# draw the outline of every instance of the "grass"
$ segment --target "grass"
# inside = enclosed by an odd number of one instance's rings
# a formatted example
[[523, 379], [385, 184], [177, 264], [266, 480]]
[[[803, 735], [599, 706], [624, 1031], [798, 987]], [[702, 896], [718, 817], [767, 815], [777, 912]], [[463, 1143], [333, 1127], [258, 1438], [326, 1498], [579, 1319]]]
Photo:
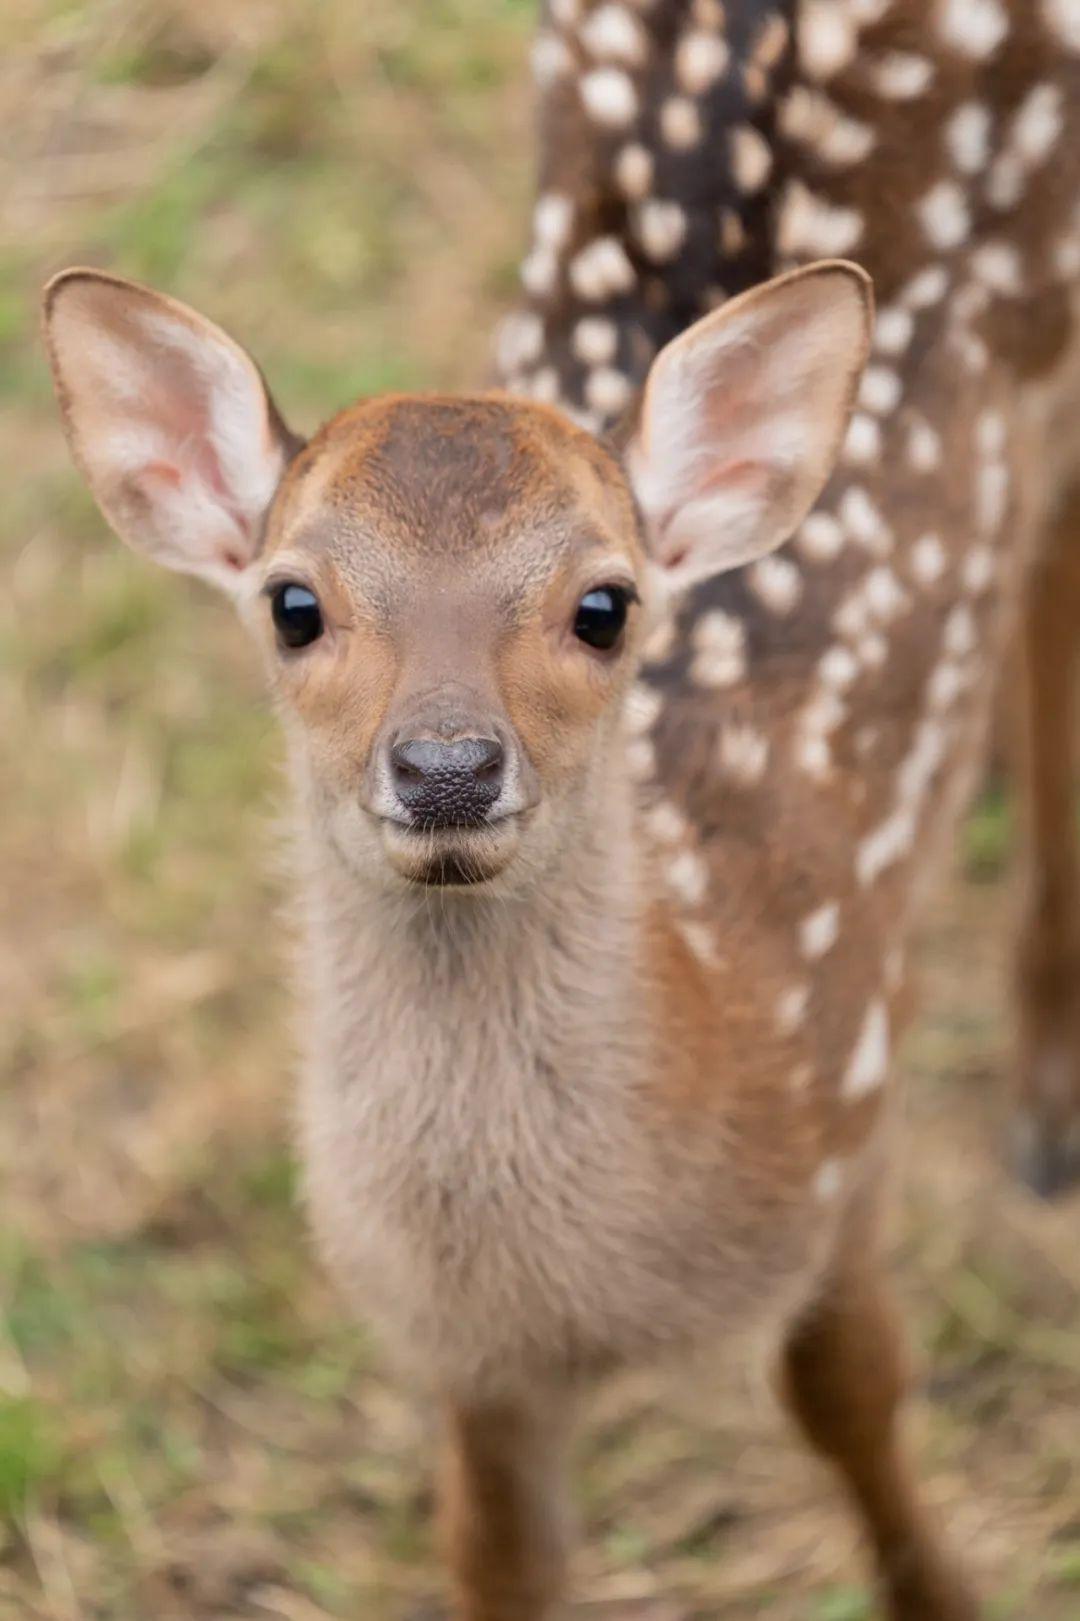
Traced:
[[[255, 668], [225, 609], [197, 587], [145, 568], [108, 536], [65, 460], [35, 327], [38, 285], [65, 262], [87, 261], [159, 282], [234, 329], [258, 354], [286, 413], [301, 428], [360, 392], [481, 378], [494, 311], [511, 296], [532, 168], [522, 70], [534, 8], [522, 0], [398, 0], [393, 6], [129, 0], [15, 0], [0, 20], [8, 135], [0, 218], [0, 377], [7, 457], [0, 616], [1, 966], [6, 1018], [0, 1023], [0, 1615], [35, 1621], [414, 1616], [438, 1589], [429, 1529], [430, 1417], [395, 1387], [359, 1328], [344, 1319], [308, 1252], [288, 1144], [289, 1039], [285, 979], [287, 873], [272, 825], [282, 763]], [[1008, 804], [995, 793], [967, 828], [963, 868], [923, 953], [930, 1004], [907, 1053], [915, 1140], [897, 1261], [919, 1341], [934, 1357], [916, 1427], [932, 1499], [978, 1566], [996, 1616], [1058, 1621], [1076, 1615], [1080, 1577], [1080, 1287], [1072, 1211], [1035, 1211], [997, 1171], [991, 1100], [1006, 1044], [1000, 1008]], [[871, 1614], [847, 1520], [761, 1398], [715, 1373], [689, 1387], [650, 1375], [605, 1391], [582, 1448], [582, 1592], [616, 1605], [678, 1593], [679, 1615], [851, 1621]]]

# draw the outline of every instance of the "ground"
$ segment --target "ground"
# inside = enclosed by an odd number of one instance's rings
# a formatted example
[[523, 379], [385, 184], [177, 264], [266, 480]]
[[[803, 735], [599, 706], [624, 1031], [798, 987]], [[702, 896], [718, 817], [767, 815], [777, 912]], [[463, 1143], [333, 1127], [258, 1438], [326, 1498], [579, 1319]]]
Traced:
[[[151, 280], [207, 310], [251, 344], [299, 428], [363, 390], [481, 378], [494, 313], [511, 298], [533, 166], [523, 68], [533, 8], [521, 0], [399, 0], [383, 6], [274, 0], [8, 0], [0, 26], [3, 191], [0, 195], [0, 377], [5, 437], [0, 614], [0, 864], [0, 1074], [0, 1616], [53, 1621], [205, 1621], [222, 1617], [402, 1621], [424, 1613], [439, 1590], [428, 1527], [429, 1423], [334, 1298], [308, 1251], [289, 1146], [288, 855], [274, 825], [282, 772], [273, 721], [230, 613], [201, 589], [140, 564], [107, 535], [65, 460], [35, 330], [35, 288], [50, 270], [86, 260]], [[922, 1373], [912, 1426], [929, 1498], [979, 1576], [991, 1617], [1062, 1621], [1080, 1612], [1080, 1200], [1043, 1208], [1015, 1188], [998, 1161], [1008, 1050], [1008, 816], [1001, 800], [983, 798], [920, 951], [924, 1006], [904, 1053], [907, 1146], [898, 1183], [895, 1262]], [[855, 1621], [872, 1613], [852, 1527], [831, 1486], [786, 1434], [760, 1368], [736, 1379], [705, 1367], [696, 1377], [639, 1375], [603, 1392], [581, 1443], [579, 1596], [629, 1618], [636, 1600], [664, 1600], [671, 1620]]]

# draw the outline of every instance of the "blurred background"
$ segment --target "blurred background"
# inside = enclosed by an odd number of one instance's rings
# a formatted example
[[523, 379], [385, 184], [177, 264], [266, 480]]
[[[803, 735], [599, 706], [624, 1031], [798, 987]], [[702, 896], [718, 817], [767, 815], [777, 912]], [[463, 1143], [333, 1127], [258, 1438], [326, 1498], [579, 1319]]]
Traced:
[[[0, 22], [0, 411], [3, 423], [0, 632], [0, 1616], [55, 1621], [263, 1618], [401, 1621], [423, 1615], [439, 1589], [428, 1526], [429, 1424], [334, 1298], [312, 1260], [297, 1207], [289, 1139], [288, 860], [274, 821], [282, 790], [278, 745], [251, 656], [227, 609], [199, 587], [141, 564], [108, 535], [67, 462], [36, 331], [36, 291], [47, 273], [81, 260], [149, 281], [197, 305], [253, 348], [290, 422], [303, 431], [360, 392], [482, 380], [495, 316], [513, 299], [533, 169], [526, 64], [533, 0], [5, 0]], [[924, 1373], [912, 1422], [930, 1498], [979, 1572], [993, 1618], [1060, 1621], [1080, 1616], [1080, 1261], [1076, 1201], [1046, 1210], [1016, 1191], [998, 1165], [1001, 1098], [1007, 1068], [1008, 814], [1002, 795], [988, 791], [972, 816], [922, 949], [923, 1011], [906, 1047], [908, 1141], [897, 1202], [896, 1267]], [[857, 1621], [872, 1614], [846, 1512], [782, 1427], [762, 1377], [733, 1380], [707, 1365], [697, 1378], [634, 1375], [602, 1393], [582, 1444], [580, 1593], [589, 1600], [671, 1599], [671, 1617]]]

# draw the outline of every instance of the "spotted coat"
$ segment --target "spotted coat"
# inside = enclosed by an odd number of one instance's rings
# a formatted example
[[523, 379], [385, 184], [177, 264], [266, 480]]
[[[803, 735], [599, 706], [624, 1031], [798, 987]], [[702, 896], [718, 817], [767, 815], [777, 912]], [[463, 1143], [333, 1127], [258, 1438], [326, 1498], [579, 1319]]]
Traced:
[[1075, 0], [663, 0], [635, 4], [550, 0], [533, 55], [542, 135], [539, 195], [522, 276], [528, 303], [502, 325], [497, 364], [508, 388], [560, 404], [600, 432], [618, 423], [657, 348], [704, 312], [777, 270], [825, 256], [852, 256], [873, 274], [879, 305], [874, 349], [839, 468], [815, 510], [781, 553], [708, 584], [655, 633], [643, 679], [628, 711], [628, 760], [641, 785], [642, 821], [663, 869], [690, 961], [706, 980], [729, 977], [747, 929], [765, 922], [786, 965], [774, 1013], [794, 1092], [816, 1098], [822, 1116], [820, 1191], [830, 1196], [841, 1186], [843, 1158], [867, 1137], [897, 1032], [903, 952], [915, 894], [971, 778], [1040, 490], [1030, 437], [1035, 408], [1075, 345], [1071, 299], [1080, 277], [1080, 11]]

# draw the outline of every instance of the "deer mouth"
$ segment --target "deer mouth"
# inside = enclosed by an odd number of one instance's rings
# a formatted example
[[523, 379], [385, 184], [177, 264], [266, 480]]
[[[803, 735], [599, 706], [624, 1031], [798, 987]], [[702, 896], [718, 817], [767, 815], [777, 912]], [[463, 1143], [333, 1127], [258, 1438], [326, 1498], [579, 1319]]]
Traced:
[[425, 829], [422, 824], [406, 825], [395, 822], [383, 822], [383, 846], [390, 863], [401, 876], [418, 887], [463, 889], [480, 887], [498, 877], [508, 865], [516, 850], [520, 837], [519, 816], [507, 815], [493, 821], [435, 829]]

